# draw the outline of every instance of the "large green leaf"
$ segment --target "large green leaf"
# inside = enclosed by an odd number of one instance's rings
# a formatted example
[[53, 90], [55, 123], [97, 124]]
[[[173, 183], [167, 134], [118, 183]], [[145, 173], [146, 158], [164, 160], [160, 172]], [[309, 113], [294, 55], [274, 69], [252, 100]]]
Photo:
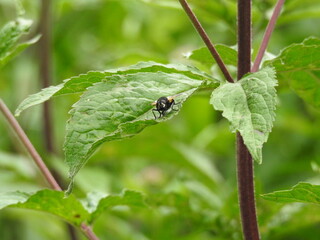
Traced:
[[318, 185], [313, 185], [309, 183], [298, 183], [298, 184], [294, 186], [290, 189], [288, 190], [276, 191], [272, 193], [264, 194], [261, 196], [265, 199], [283, 203], [299, 202], [320, 204], [320, 186]]
[[26, 42], [20, 43], [18, 43], [19, 38], [24, 34], [25, 34], [29, 31], [33, 21], [25, 19], [19, 18], [17, 20], [7, 23], [0, 31], [0, 67], [1, 67], [6, 64], [9, 60], [15, 56], [27, 47], [32, 44], [36, 42], [39, 38], [39, 36], [36, 37]]
[[122, 75], [131, 74], [139, 72], [154, 72], [175, 73], [184, 75], [193, 79], [204, 80], [213, 80], [216, 84], [218, 80], [215, 80], [209, 75], [201, 71], [194, 67], [181, 64], [168, 64], [166, 65], [158, 63], [152, 62], [141, 62], [135, 65], [103, 71], [93, 71], [77, 76], [67, 79], [62, 83], [56, 86], [52, 86], [44, 89], [36, 94], [31, 95], [22, 102], [15, 111], [15, 115], [19, 116], [22, 111], [30, 107], [41, 103], [48, 100], [52, 97], [66, 94], [79, 93], [83, 93], [87, 88], [91, 86], [95, 83], [103, 81], [106, 77], [116, 75]]
[[289, 82], [291, 88], [303, 99], [308, 103], [318, 109], [320, 109], [320, 39], [313, 37], [306, 39], [301, 43], [293, 44], [286, 48], [274, 59], [270, 61], [265, 62], [265, 65], [270, 65], [274, 66], [278, 75], [279, 81], [284, 80]]
[[269, 67], [261, 70], [261, 71], [247, 75], [236, 83], [225, 83], [213, 91], [210, 102], [216, 110], [223, 111], [222, 115], [231, 122], [231, 130], [234, 132], [239, 131], [254, 160], [261, 164], [262, 160], [262, 144], [267, 141], [268, 136], [271, 131], [275, 117], [276, 93], [275, 87], [277, 83], [274, 70]]
[[105, 77], [103, 81], [95, 84], [87, 89], [78, 102], [74, 104], [73, 109], [70, 111], [71, 117], [67, 124], [66, 131], [66, 138], [64, 146], [65, 151], [66, 161], [69, 166], [69, 175], [71, 180], [86, 162], [90, 156], [103, 142], [122, 139], [133, 136], [141, 131], [146, 127], [168, 119], [175, 115], [179, 111], [171, 111], [163, 118], [155, 120], [152, 111], [153, 108], [152, 103], [162, 96], [170, 96], [177, 95], [176, 100], [179, 109], [184, 101], [196, 90], [203, 85], [204, 81], [188, 77], [182, 74], [158, 72], [152, 73], [139, 72], [132, 74], [109, 76]]
[[69, 174], [71, 181], [67, 194], [72, 190], [73, 183], [73, 179], [76, 174], [86, 162], [91, 155], [103, 142], [122, 139], [133, 136], [141, 131], [146, 127], [171, 118], [178, 111], [172, 111], [165, 117], [156, 121], [152, 113], [152, 103], [160, 97], [177, 95], [176, 100], [179, 104], [178, 108], [196, 90], [200, 87], [216, 87], [218, 81], [214, 79], [209, 75], [201, 71], [194, 67], [181, 64], [171, 64], [165, 65], [152, 62], [142, 62], [132, 66], [115, 69], [99, 72], [91, 72], [84, 74], [65, 80], [62, 84], [44, 89], [40, 92], [30, 96], [22, 102], [15, 112], [17, 116], [25, 109], [29, 107], [44, 102], [54, 96], [75, 93], [84, 93], [79, 101], [75, 104], [70, 112], [71, 117], [66, 126], [66, 137], [64, 146], [66, 161], [69, 167]]
[[63, 192], [46, 189], [33, 193], [14, 192], [8, 193], [2, 193], [0, 196], [0, 209], [8, 207], [30, 209], [46, 212], [60, 217], [66, 221], [77, 226], [84, 222], [92, 223], [104, 212], [116, 206], [126, 206], [136, 208], [147, 208], [143, 195], [139, 192], [129, 190], [125, 190], [121, 195], [110, 195], [106, 196], [102, 194], [88, 194], [87, 198], [81, 201], [77, 200], [72, 194], [66, 199]]

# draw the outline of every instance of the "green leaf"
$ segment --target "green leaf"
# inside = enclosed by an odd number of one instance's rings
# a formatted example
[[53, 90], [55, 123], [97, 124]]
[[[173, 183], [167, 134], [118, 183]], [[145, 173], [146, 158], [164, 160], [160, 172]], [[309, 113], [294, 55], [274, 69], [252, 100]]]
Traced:
[[72, 195], [67, 198], [64, 198], [64, 192], [46, 189], [38, 191], [34, 194], [22, 193], [23, 192], [3, 193], [0, 196], [0, 209], [7, 207], [12, 207], [19, 208], [30, 209], [47, 212], [55, 215], [60, 217], [66, 221], [75, 225], [79, 226], [83, 222], [89, 219], [89, 213], [85, 209], [81, 203]]
[[289, 82], [291, 88], [306, 102], [318, 109], [320, 109], [320, 39], [313, 37], [305, 39], [302, 43], [293, 44], [286, 48], [274, 59], [270, 61], [265, 62], [265, 65], [271, 65], [275, 68], [278, 75], [279, 81], [282, 79]]
[[18, 41], [21, 36], [29, 31], [33, 21], [25, 19], [19, 18], [17, 20], [7, 23], [0, 31], [0, 68], [4, 65], [11, 59], [27, 47], [39, 40], [39, 36], [36, 37], [26, 42], [22, 43], [19, 44]]
[[33, 193], [14, 192], [8, 193], [2, 193], [0, 196], [0, 209], [8, 207], [29, 209], [47, 212], [62, 218], [66, 221], [77, 226], [84, 222], [92, 223], [104, 212], [116, 206], [127, 206], [133, 208], [147, 208], [143, 195], [139, 192], [130, 190], [126, 190], [120, 195], [113, 195], [105, 196], [101, 194], [94, 193], [90, 193], [86, 199], [80, 201], [72, 195], [65, 199], [63, 192], [46, 189]]
[[[188, 77], [182, 74], [158, 72], [154, 73], [139, 72], [133, 74], [106, 76], [103, 81], [95, 84], [87, 89], [78, 102], [73, 105], [73, 109], [70, 111], [71, 117], [66, 126], [66, 138], [64, 146], [65, 151], [66, 161], [69, 166], [69, 175], [72, 180], [75, 175], [86, 162], [92, 153], [104, 142], [131, 137], [143, 130], [146, 127], [168, 119], [177, 114], [183, 102], [196, 90], [201, 87], [204, 81]], [[171, 111], [163, 118], [155, 120], [152, 111], [153, 108], [152, 103], [162, 96], [172, 96], [177, 95], [175, 101], [179, 103], [177, 111]]]
[[[208, 68], [211, 68], [214, 63], [215, 65], [215, 61], [212, 56], [207, 47], [202, 47], [202, 48], [192, 51], [188, 58], [199, 62]], [[216, 44], [218, 45], [215, 45], [216, 49], [221, 57], [225, 64], [230, 65], [237, 66], [237, 51], [234, 49], [228, 46], [220, 44]]]
[[90, 213], [91, 213], [91, 217], [90, 218], [89, 223], [93, 223], [103, 212], [116, 206], [127, 206], [133, 208], [146, 208], [147, 206], [145, 202], [144, 196], [139, 192], [130, 190], [126, 190], [120, 195], [110, 195], [102, 198], [98, 196], [96, 198], [94, 194], [89, 195], [86, 202], [86, 206]]
[[214, 79], [209, 75], [201, 71], [194, 67], [181, 64], [168, 64], [166, 65], [153, 62], [141, 62], [135, 65], [103, 71], [93, 71], [74, 77], [65, 80], [63, 83], [56, 86], [52, 86], [44, 89], [38, 93], [31, 95], [22, 102], [15, 111], [15, 115], [19, 116], [22, 111], [30, 107], [41, 103], [48, 100], [52, 97], [67, 94], [79, 93], [83, 93], [87, 88], [98, 82], [103, 81], [106, 77], [116, 75], [122, 75], [131, 74], [139, 72], [155, 72], [174, 73], [181, 74], [194, 79], [201, 80], [207, 80], [211, 81], [217, 85], [218, 81]]
[[254, 160], [261, 164], [262, 160], [262, 144], [267, 141], [269, 133], [272, 129], [273, 122], [275, 118], [276, 92], [275, 87], [277, 83], [274, 70], [269, 67], [261, 70], [261, 71], [247, 75], [236, 83], [225, 83], [213, 91], [210, 102], [216, 110], [223, 111], [222, 115], [231, 122], [231, 132], [239, 131]]
[[309, 183], [298, 183], [298, 184], [294, 186], [290, 189], [289, 190], [275, 191], [276, 192], [261, 195], [264, 199], [284, 203], [299, 202], [320, 204], [320, 185], [313, 185]]

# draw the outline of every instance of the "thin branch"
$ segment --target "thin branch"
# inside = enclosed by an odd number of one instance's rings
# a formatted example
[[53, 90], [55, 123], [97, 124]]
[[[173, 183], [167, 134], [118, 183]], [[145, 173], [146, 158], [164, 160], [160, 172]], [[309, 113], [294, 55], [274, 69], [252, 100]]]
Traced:
[[252, 68], [251, 71], [251, 72], [255, 72], [259, 70], [259, 67], [261, 63], [263, 57], [267, 47], [272, 33], [275, 27], [276, 22], [279, 15], [284, 4], [285, 0], [278, 0], [278, 1], [275, 7], [271, 18], [269, 22], [263, 37], [263, 39], [257, 55]]
[[186, 0], [179, 0], [179, 1], [186, 13], [190, 19], [193, 25], [206, 45], [210, 52], [213, 57], [217, 63], [220, 69], [228, 82], [234, 82], [234, 81], [226, 67], [226, 66], [223, 61], [219, 54], [215, 48], [201, 24], [191, 9]]
[[[259, 240], [259, 231], [257, 221], [255, 204], [254, 185], [254, 179], [253, 162], [252, 157], [244, 143], [243, 139], [239, 132], [237, 134], [237, 167], [238, 189], [242, 229], [245, 240]], [[251, 0], [238, 0], [238, 77], [237, 75], [238, 80], [242, 78], [244, 74], [249, 73], [251, 66]]]
[[[40, 170], [42, 174], [45, 178], [53, 190], [62, 191], [61, 187], [59, 185], [49, 170], [36, 150], [17, 121], [1, 98], [0, 99], [0, 110], [3, 114], [17, 135], [18, 137], [25, 147]], [[99, 238], [95, 235], [90, 226], [88, 226], [82, 222], [81, 227], [82, 232], [86, 235], [88, 239], [93, 240], [99, 240]]]
[[62, 191], [61, 187], [59, 185], [45, 164], [40, 156], [19, 124], [5, 104], [2, 100], [1, 98], [0, 101], [0, 109], [3, 114], [6, 118], [13, 129], [27, 150], [45, 178], [53, 190]]

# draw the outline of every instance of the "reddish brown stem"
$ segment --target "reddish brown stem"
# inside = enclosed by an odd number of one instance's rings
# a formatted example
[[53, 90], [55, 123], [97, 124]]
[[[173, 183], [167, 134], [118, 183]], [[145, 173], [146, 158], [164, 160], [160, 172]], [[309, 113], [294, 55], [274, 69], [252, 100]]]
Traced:
[[[45, 178], [53, 190], [62, 191], [61, 187], [59, 185], [47, 167], [38, 153], [21, 127], [8, 108], [4, 102], [0, 98], [0, 110], [3, 114], [18, 137], [27, 150]], [[81, 223], [81, 228], [82, 232], [86, 235], [88, 239], [93, 240], [99, 240], [90, 227], [83, 223], [82, 225]]]
[[218, 65], [224, 76], [228, 82], [234, 82], [234, 81], [226, 67], [226, 66], [223, 61], [219, 54], [215, 48], [201, 24], [191, 9], [186, 0], [179, 0], [179, 1], [186, 13], [190, 19], [193, 25], [204, 42]]
[[[52, 26], [52, 0], [42, 0], [41, 3], [39, 25], [39, 31], [42, 36], [38, 44], [39, 60], [39, 74], [41, 83], [43, 88], [49, 87], [52, 83], [52, 73], [51, 75], [52, 65], [51, 59], [52, 53], [52, 36], [51, 32]], [[43, 105], [43, 134], [44, 142], [47, 153], [54, 154], [55, 150], [54, 148], [52, 114], [51, 101], [45, 101]], [[69, 234], [70, 240], [78, 240], [77, 232], [75, 227], [67, 222], [66, 227]], [[58, 173], [52, 169], [51, 170], [53, 175], [61, 187], [62, 185], [62, 179]]]
[[[237, 167], [238, 189], [241, 219], [243, 234], [245, 240], [259, 240], [259, 233], [256, 214], [254, 188], [254, 179], [253, 162], [252, 157], [244, 143], [241, 135], [237, 132]], [[238, 81], [242, 78], [244, 74], [250, 72], [251, 58], [251, 0], [238, 0]]]
[[[41, 0], [41, 12], [39, 23], [39, 29], [41, 36], [38, 47], [39, 51], [39, 69], [40, 79], [42, 83], [42, 87], [45, 88], [51, 85], [52, 80], [51, 77], [51, 25], [52, 27], [51, 20], [51, 0]], [[43, 114], [44, 124], [43, 128], [44, 138], [45, 147], [50, 154], [54, 152], [53, 144], [52, 125], [52, 119], [50, 105], [50, 101], [45, 101], [43, 107]]]
[[263, 57], [267, 47], [272, 33], [275, 27], [276, 22], [279, 15], [284, 4], [285, 0], [278, 0], [277, 4], [276, 5], [271, 18], [269, 22], [263, 37], [263, 39], [257, 55], [252, 68], [251, 71], [251, 72], [255, 72], [259, 70], [259, 67], [261, 63]]
[[0, 109], [3, 114], [6, 118], [13, 129], [27, 150], [45, 178], [51, 187], [55, 190], [62, 191], [61, 187], [59, 185], [45, 164], [40, 156], [19, 124], [5, 104], [0, 98]]

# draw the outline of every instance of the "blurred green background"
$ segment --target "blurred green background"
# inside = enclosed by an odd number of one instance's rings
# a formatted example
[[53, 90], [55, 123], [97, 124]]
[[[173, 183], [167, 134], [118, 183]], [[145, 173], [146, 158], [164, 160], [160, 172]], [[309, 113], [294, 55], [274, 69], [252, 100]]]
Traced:
[[[242, 239], [237, 198], [235, 158], [235, 136], [229, 130], [228, 122], [209, 105], [210, 92], [201, 92], [190, 98], [184, 105], [179, 115], [170, 121], [147, 128], [134, 138], [104, 144], [89, 161], [76, 178], [75, 194], [81, 198], [91, 191], [110, 193], [119, 193], [125, 188], [144, 192], [152, 208], [136, 211], [118, 208], [105, 213], [94, 225], [94, 230], [101, 239], [112, 240], [134, 239], [171, 240]], [[54, 86], [64, 79], [92, 70], [101, 70], [134, 64], [140, 61], [154, 61], [163, 63], [176, 62], [193, 64], [206, 71], [203, 66], [185, 59], [185, 54], [204, 45], [176, 0], [52, 0], [52, 77]], [[262, 165], [255, 165], [255, 180], [257, 199], [257, 209], [262, 239], [284, 240], [319, 239], [320, 207], [311, 205], [291, 204], [283, 205], [261, 199], [258, 194], [288, 188], [300, 181], [319, 183], [320, 161], [320, 147], [319, 112], [307, 105], [283, 81], [279, 83], [277, 116], [273, 131], [264, 147]], [[15, 191], [34, 191], [47, 187], [38, 171], [2, 116], [0, 122], [0, 192]], [[64, 126], [71, 106], [80, 96], [65, 96], [52, 100], [54, 146], [56, 154], [49, 154], [45, 151], [42, 106], [35, 107], [27, 111], [18, 119], [33, 143], [49, 166], [66, 179], [67, 168], [63, 161]], [[316, 0], [288, 0], [267, 50], [276, 55], [286, 46], [298, 42], [309, 36], [320, 37], [320, 3]], [[0, 240], [70, 239], [64, 222], [48, 214], [18, 209], [7, 209], [0, 212]], [[25, 97], [40, 90], [38, 44], [35, 44], [0, 70], [0, 95], [13, 112]], [[214, 43], [236, 45], [236, 0], [189, 0]], [[253, 0], [253, 55], [257, 50], [276, 0]], [[37, 33], [41, 8], [41, 0], [25, 0], [20, 2], [25, 10], [23, 17], [34, 20], [32, 32], [26, 39]], [[18, 17], [17, 1], [0, 0], [0, 26]], [[214, 67], [210, 73], [219, 74]], [[78, 239], [85, 239], [78, 231]]]

